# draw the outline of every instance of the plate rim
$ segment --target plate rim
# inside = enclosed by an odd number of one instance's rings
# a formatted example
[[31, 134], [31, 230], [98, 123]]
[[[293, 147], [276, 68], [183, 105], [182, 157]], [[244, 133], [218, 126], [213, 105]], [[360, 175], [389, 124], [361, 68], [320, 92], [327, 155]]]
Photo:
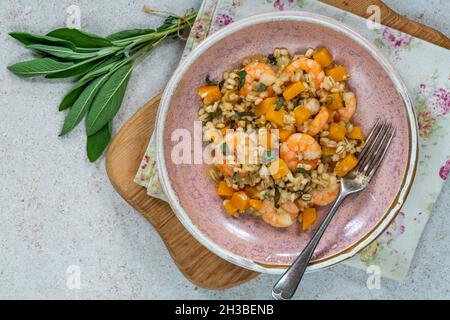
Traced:
[[359, 44], [366, 48], [371, 56], [376, 60], [389, 76], [401, 98], [407, 115], [409, 145], [407, 167], [400, 187], [389, 208], [378, 222], [367, 234], [350, 246], [330, 256], [311, 262], [307, 269], [307, 273], [327, 268], [352, 257], [362, 250], [373, 241], [385, 230], [400, 211], [410, 191], [416, 173], [418, 153], [418, 130], [416, 116], [411, 98], [402, 79], [389, 61], [382, 52], [363, 36], [337, 20], [318, 14], [300, 11], [291, 11], [278, 13], [266, 13], [252, 16], [233, 23], [209, 36], [192, 51], [176, 69], [169, 81], [162, 96], [156, 119], [156, 162], [158, 175], [162, 188], [168, 199], [171, 207], [179, 220], [192, 236], [209, 250], [226, 260], [241, 267], [258, 272], [274, 274], [282, 274], [289, 265], [279, 265], [265, 264], [243, 257], [223, 248], [208, 237], [195, 226], [180, 204], [177, 196], [171, 185], [165, 163], [163, 137], [164, 139], [164, 125], [172, 96], [181, 78], [198, 57], [210, 47], [222, 39], [246, 27], [269, 22], [280, 21], [305, 21], [319, 24], [344, 33]]

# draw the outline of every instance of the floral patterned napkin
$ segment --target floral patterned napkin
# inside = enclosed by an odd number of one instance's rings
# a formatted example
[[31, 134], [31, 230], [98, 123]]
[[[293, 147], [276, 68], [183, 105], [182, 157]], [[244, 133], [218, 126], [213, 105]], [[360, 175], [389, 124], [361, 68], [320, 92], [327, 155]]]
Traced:
[[[420, 131], [419, 146], [419, 161], [415, 180], [408, 198], [397, 218], [381, 236], [359, 254], [343, 263], [365, 270], [370, 265], [379, 265], [382, 275], [401, 281], [406, 275], [422, 233], [437, 198], [450, 171], [450, 80], [450, 51], [391, 28], [382, 26], [378, 29], [369, 29], [366, 25], [366, 19], [316, 1], [306, 0], [205, 0], [200, 9], [199, 14], [186, 45], [183, 58], [208, 35], [233, 22], [255, 14], [280, 10], [301, 10], [319, 13], [340, 21], [357, 30], [383, 51], [400, 73], [413, 99], [418, 118]], [[152, 136], [147, 152], [137, 173], [135, 182], [147, 188], [149, 195], [166, 200], [159, 183], [154, 161], [155, 149], [154, 141]]]

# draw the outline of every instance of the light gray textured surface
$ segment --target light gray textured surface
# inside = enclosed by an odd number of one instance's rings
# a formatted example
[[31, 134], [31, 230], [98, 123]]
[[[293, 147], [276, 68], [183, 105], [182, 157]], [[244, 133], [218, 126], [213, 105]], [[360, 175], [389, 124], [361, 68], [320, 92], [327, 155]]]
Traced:
[[[103, 35], [130, 27], [154, 27], [161, 19], [141, 12], [144, 4], [180, 13], [187, 7], [198, 7], [201, 1], [145, 1], [141, 0], [51, 1], [14, 1], [0, 0], [0, 129], [0, 298], [92, 298], [147, 299], [162, 298], [217, 299], [270, 298], [270, 289], [276, 278], [264, 275], [240, 287], [218, 292], [197, 288], [185, 279], [174, 264], [154, 229], [143, 217], [126, 204], [113, 189], [106, 176], [103, 160], [94, 165], [87, 163], [84, 148], [85, 140], [82, 125], [66, 138], [57, 137], [65, 114], [57, 112], [57, 104], [71, 84], [60, 81], [36, 80], [22, 80], [7, 72], [5, 66], [28, 57], [29, 53], [6, 34], [11, 31], [30, 31], [42, 33], [63, 25], [66, 18], [65, 9], [72, 4], [80, 5], [83, 28]], [[367, 290], [365, 272], [342, 266], [306, 276], [296, 297], [303, 299], [327, 298], [331, 299], [414, 298], [450, 298], [450, 223], [447, 215], [450, 211], [450, 185], [447, 183], [434, 210], [406, 281], [402, 284], [383, 279], [379, 290]], [[131, 80], [124, 104], [114, 124], [115, 131], [143, 104], [163, 88], [177, 64], [183, 45], [180, 41], [163, 44], [152, 56], [139, 66]], [[385, 1], [401, 12], [448, 34], [447, 13], [444, 9], [444, 1]], [[66, 286], [66, 270], [72, 264], [81, 268], [81, 290], [69, 290]]]

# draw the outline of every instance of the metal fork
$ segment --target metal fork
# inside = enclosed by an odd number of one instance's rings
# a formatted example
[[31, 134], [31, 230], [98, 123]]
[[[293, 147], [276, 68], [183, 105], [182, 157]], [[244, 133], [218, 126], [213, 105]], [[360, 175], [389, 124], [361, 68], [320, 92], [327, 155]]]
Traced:
[[396, 128], [387, 121], [378, 119], [371, 131], [366, 141], [366, 144], [358, 156], [358, 165], [348, 174], [340, 180], [341, 187], [340, 192], [331, 209], [310, 241], [294, 262], [273, 287], [272, 292], [272, 297], [277, 300], [288, 300], [293, 296], [301, 280], [315, 249], [329, 224], [337, 210], [347, 196], [351, 194], [359, 192], [366, 188], [376, 173], [396, 132]]

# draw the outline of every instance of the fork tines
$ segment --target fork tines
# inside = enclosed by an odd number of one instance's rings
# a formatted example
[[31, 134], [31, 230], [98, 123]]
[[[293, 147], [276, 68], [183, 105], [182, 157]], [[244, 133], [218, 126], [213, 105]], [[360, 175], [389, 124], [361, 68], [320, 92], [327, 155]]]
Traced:
[[357, 167], [358, 171], [371, 179], [380, 165], [395, 134], [396, 129], [389, 121], [378, 119], [371, 131], [367, 139], [364, 147], [358, 157], [359, 163]]

